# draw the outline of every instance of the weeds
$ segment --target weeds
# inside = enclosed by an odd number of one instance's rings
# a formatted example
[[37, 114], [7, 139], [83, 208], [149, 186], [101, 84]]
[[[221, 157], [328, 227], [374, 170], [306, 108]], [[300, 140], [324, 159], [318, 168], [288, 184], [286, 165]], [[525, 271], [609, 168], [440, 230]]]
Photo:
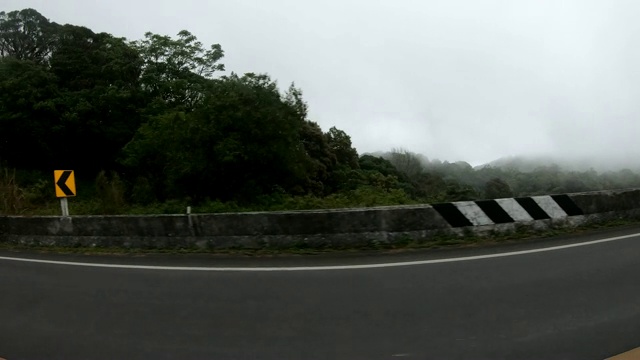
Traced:
[[15, 175], [15, 170], [10, 171], [7, 167], [0, 169], [0, 213], [7, 215], [14, 215], [22, 213], [26, 207], [26, 202], [24, 190], [20, 188], [16, 182]]
[[110, 176], [106, 175], [105, 171], [101, 171], [98, 175], [95, 182], [97, 198], [99, 203], [98, 212], [105, 215], [122, 214], [125, 203], [125, 188], [123, 183], [117, 173], [112, 172]]

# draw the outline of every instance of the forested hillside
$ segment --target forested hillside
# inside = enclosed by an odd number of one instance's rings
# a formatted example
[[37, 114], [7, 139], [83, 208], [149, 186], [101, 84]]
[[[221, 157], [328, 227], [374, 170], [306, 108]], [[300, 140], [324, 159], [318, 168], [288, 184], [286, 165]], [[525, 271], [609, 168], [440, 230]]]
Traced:
[[54, 169], [74, 169], [78, 182], [78, 196], [72, 200], [72, 214], [183, 212], [187, 205], [198, 211], [272, 210], [385, 205], [430, 202], [640, 186], [640, 177], [629, 170], [602, 174], [593, 171], [571, 172], [552, 165], [539, 167], [527, 172], [510, 167], [487, 167], [476, 169], [465, 163], [441, 163], [404, 151], [395, 151], [378, 156], [358, 154], [348, 134], [335, 127], [323, 129], [309, 117], [302, 90], [292, 84], [283, 89], [268, 74], [227, 72], [223, 63], [224, 51], [220, 44], [203, 44], [186, 29], [174, 35], [147, 33], [134, 41], [70, 24], [58, 24], [33, 9], [0, 12], [0, 214], [57, 214], [52, 174]]

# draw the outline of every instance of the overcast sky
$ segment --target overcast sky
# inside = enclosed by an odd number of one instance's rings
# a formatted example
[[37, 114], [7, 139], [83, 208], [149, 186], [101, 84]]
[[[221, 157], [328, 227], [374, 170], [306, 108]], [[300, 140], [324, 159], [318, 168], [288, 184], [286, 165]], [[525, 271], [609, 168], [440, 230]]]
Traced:
[[310, 117], [327, 131], [332, 125], [347, 132], [360, 153], [401, 148], [426, 155], [429, 159], [463, 160], [476, 165], [506, 156], [529, 154], [551, 154], [569, 157], [622, 158], [637, 162], [640, 151], [640, 71], [640, 2], [633, 0], [529, 0], [223, 0], [0, 0], [0, 10], [10, 11], [32, 7], [53, 21], [86, 26], [97, 32], [104, 31], [133, 40], [142, 38], [146, 30], [171, 36], [186, 28], [206, 44], [220, 43], [226, 54], [223, 61], [228, 71], [268, 73], [285, 89], [292, 82], [301, 87], [310, 108]]

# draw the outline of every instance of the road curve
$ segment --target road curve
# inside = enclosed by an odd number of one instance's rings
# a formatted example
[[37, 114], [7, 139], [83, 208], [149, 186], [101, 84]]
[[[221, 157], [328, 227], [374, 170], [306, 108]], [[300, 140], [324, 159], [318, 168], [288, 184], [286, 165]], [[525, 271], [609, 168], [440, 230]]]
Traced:
[[[179, 259], [79, 257], [6, 253], [0, 253], [0, 359], [33, 359], [400, 359], [603, 359], [640, 346], [640, 227], [559, 239], [555, 241], [497, 248], [378, 257], [319, 259], [298, 258], [291, 260], [269, 259], [229, 260], [214, 258]], [[252, 263], [261, 269], [316, 266], [318, 271], [233, 271], [239, 267], [249, 269]], [[231, 271], [190, 271], [171, 269], [193, 267], [227, 269]], [[117, 264], [121, 267], [77, 266], [68, 263]], [[412, 263], [399, 266], [376, 267], [371, 264]], [[15, 261], [16, 257], [55, 262]]]

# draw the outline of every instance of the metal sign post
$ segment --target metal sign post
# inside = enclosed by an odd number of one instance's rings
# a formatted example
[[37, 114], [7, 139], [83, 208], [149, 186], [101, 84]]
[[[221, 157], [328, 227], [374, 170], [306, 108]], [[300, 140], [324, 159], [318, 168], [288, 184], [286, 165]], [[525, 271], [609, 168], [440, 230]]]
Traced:
[[60, 199], [62, 214], [63, 217], [67, 217], [69, 216], [68, 201], [66, 197]]

